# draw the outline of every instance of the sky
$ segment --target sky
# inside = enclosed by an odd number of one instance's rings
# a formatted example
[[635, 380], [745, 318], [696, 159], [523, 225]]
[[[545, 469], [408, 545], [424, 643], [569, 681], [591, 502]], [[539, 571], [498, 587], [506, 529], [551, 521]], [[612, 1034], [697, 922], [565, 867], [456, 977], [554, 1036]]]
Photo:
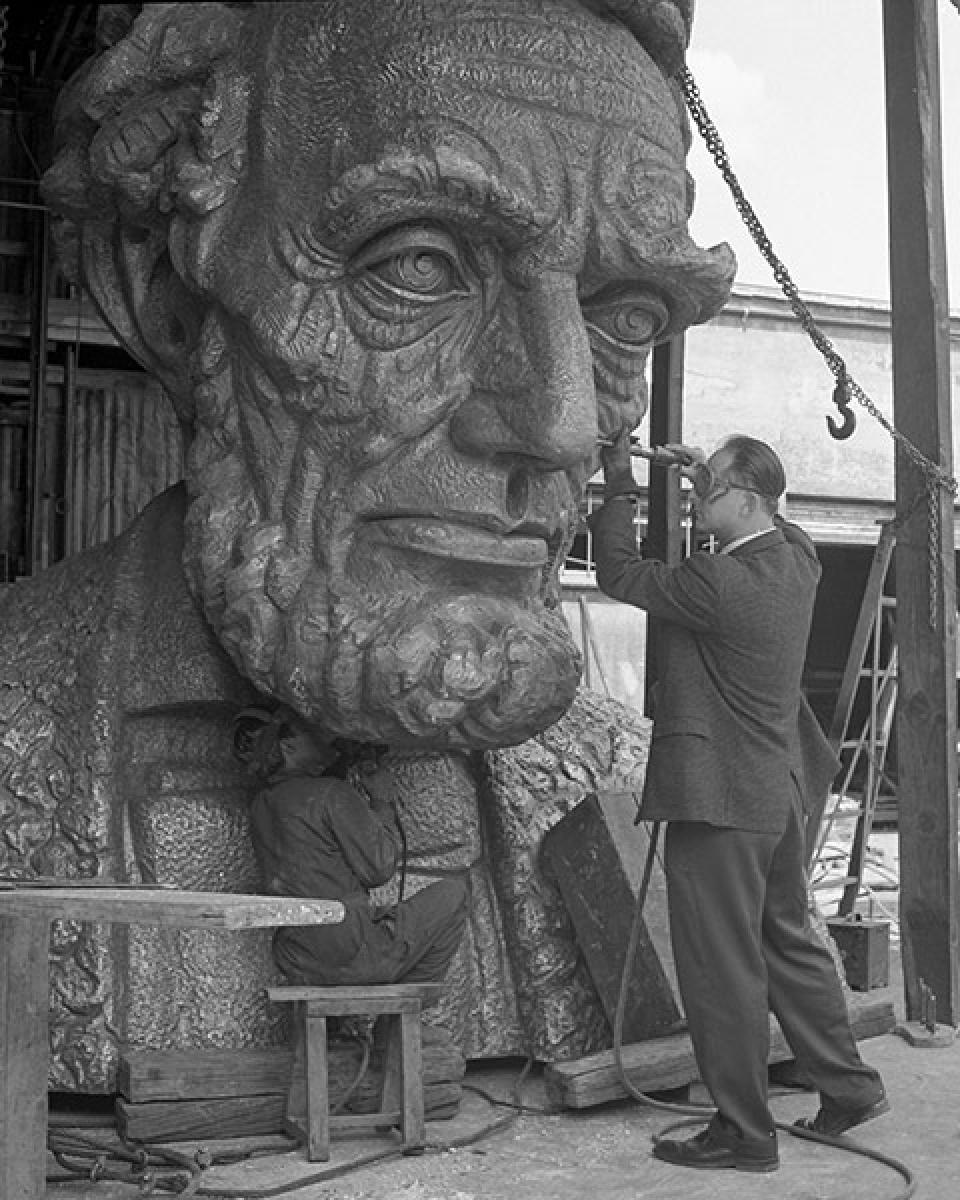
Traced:
[[[731, 166], [776, 251], [801, 292], [889, 300], [885, 109], [881, 0], [698, 0], [688, 61], [705, 106], [724, 143]], [[960, 313], [960, 12], [950, 0], [938, 0], [943, 174], [950, 309]], [[689, 165], [698, 190], [690, 231], [702, 246], [728, 241], [739, 260], [738, 283], [777, 286], [771, 271], [750, 238], [718, 169], [696, 131]]]

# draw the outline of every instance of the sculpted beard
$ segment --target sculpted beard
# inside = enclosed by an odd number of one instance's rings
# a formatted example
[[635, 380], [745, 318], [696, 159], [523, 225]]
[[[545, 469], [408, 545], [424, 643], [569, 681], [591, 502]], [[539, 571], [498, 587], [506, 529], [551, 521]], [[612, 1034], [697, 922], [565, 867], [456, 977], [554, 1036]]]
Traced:
[[522, 604], [508, 596], [439, 588], [404, 587], [386, 570], [382, 588], [356, 587], [348, 577], [346, 552], [333, 553], [331, 566], [316, 561], [313, 534], [327, 507], [322, 466], [305, 469], [301, 444], [301, 468], [287, 474], [286, 495], [274, 497], [273, 507], [286, 521], [265, 521], [257, 497], [263, 493], [252, 467], [254, 452], [243, 437], [226, 438], [201, 421], [191, 453], [184, 565], [190, 585], [221, 642], [238, 669], [264, 693], [284, 703], [333, 734], [357, 740], [441, 748], [490, 748], [524, 741], [556, 721], [572, 702], [580, 677], [580, 655], [557, 605], [557, 571], [569, 537], [545, 569], [537, 597]]

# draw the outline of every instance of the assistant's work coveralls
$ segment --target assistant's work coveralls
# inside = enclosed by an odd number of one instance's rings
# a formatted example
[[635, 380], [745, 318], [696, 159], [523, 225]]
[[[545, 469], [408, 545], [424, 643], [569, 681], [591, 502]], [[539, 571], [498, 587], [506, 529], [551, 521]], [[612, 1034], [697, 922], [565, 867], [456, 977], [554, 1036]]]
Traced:
[[872, 1104], [884, 1094], [879, 1075], [861, 1060], [850, 1026], [842, 988], [831, 957], [810, 924], [804, 857], [804, 793], [827, 787], [837, 763], [801, 694], [801, 679], [820, 567], [813, 544], [800, 528], [783, 521], [725, 554], [695, 553], [675, 567], [644, 558], [638, 553], [631, 501], [620, 495], [591, 516], [599, 587], [610, 596], [645, 610], [658, 620], [658, 690], [641, 817], [667, 821], [665, 859], [672, 944], [681, 994], [701, 1078], [710, 1091], [721, 1118], [754, 1143], [776, 1136], [767, 1100], [768, 1009], [772, 1009], [799, 1064], [806, 1069], [822, 1096], [850, 1110]]
[[346, 916], [341, 924], [280, 928], [274, 934], [273, 949], [276, 962], [290, 982], [319, 986], [407, 982], [440, 982], [458, 946], [466, 917], [466, 888], [460, 879], [440, 880], [389, 909], [374, 911], [367, 889], [387, 883], [397, 870], [403, 846], [394, 812], [387, 806], [374, 806], [357, 790], [336, 777], [299, 774], [278, 778], [256, 795], [251, 812], [253, 840], [268, 894], [342, 900]]

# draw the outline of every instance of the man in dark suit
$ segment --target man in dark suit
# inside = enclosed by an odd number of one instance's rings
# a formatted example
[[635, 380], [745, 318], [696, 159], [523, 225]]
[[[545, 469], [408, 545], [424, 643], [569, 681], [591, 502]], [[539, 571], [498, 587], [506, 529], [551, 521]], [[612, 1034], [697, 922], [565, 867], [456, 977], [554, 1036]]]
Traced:
[[716, 539], [720, 553], [695, 553], [674, 567], [639, 553], [630, 496], [637, 491], [624, 436], [604, 452], [605, 504], [591, 519], [599, 584], [606, 595], [644, 609], [658, 620], [658, 693], [641, 816], [667, 822], [665, 860], [672, 941], [679, 986], [701, 1077], [718, 1108], [708, 1127], [690, 1140], [658, 1140], [653, 1154], [664, 1161], [693, 1167], [772, 1171], [779, 1165], [776, 1130], [767, 1099], [768, 1009], [774, 1012], [797, 1060], [820, 1091], [821, 1107], [803, 1126], [834, 1136], [888, 1109], [880, 1076], [860, 1059], [834, 963], [810, 924], [804, 863], [804, 802], [828, 784], [837, 762], [801, 696], [801, 677], [821, 565], [806, 533], [776, 514], [786, 484], [782, 463], [769, 445], [748, 437], [732, 437], [709, 458], [691, 447], [672, 447], [695, 486], [693, 503], [698, 532]]

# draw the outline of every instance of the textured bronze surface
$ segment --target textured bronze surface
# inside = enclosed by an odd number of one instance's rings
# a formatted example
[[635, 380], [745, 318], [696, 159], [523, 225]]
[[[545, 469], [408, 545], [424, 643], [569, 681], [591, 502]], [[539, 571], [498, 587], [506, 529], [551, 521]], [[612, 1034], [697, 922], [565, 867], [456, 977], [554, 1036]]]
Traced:
[[[244, 704], [283, 701], [333, 735], [390, 746], [405, 793], [412, 889], [447, 869], [468, 873], [474, 912], [443, 1012], [470, 1054], [572, 1054], [607, 1037], [558, 904], [534, 866], [538, 836], [592, 785], [640, 771], [636, 717], [578, 693], [580, 658], [560, 612], [558, 576], [601, 437], [635, 427], [646, 408], [645, 367], [651, 345], [711, 316], [725, 301], [735, 264], [727, 247], [699, 250], [688, 237], [687, 132], [674, 74], [683, 61], [692, 5], [668, 0], [338, 0], [310, 4], [105, 6], [100, 53], [61, 96], [57, 157], [44, 182], [61, 253], [125, 346], [165, 385], [189, 441], [186, 486], [163, 495], [121, 538], [7, 590], [0, 600], [0, 871], [93, 876], [245, 891], [254, 879], [244, 811], [250, 787], [229, 758], [229, 721]], [[117, 1039], [153, 1046], [239, 1044], [282, 1036], [262, 999], [271, 964], [263, 938], [73, 928], [57, 931], [53, 1076], [59, 1087], [109, 1088]]]

